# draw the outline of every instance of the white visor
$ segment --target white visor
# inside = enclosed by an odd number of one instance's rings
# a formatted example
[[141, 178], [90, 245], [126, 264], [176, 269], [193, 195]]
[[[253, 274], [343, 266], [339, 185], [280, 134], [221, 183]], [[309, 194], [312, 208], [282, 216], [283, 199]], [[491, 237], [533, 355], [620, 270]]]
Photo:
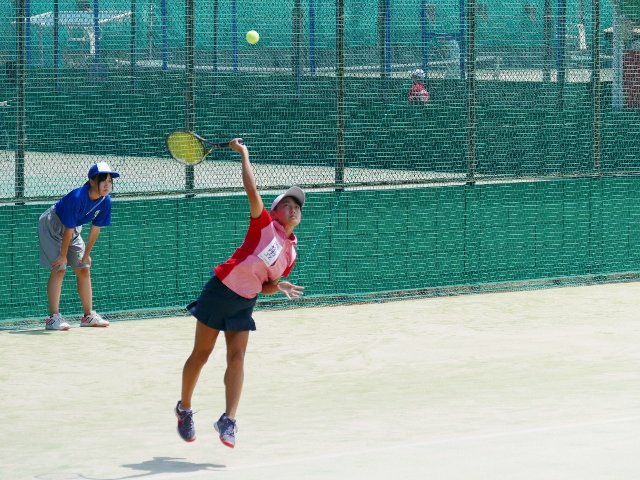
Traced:
[[273, 211], [281, 200], [286, 197], [291, 197], [295, 199], [299, 203], [301, 208], [304, 204], [305, 200], [305, 193], [301, 188], [296, 186], [291, 186], [288, 190], [281, 194], [276, 197], [272, 203], [271, 207], [271, 211]]

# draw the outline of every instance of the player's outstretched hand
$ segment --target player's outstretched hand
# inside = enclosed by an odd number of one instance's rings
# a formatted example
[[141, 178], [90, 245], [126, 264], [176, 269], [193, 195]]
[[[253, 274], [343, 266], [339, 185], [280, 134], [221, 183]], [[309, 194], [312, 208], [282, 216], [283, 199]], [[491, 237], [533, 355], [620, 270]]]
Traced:
[[301, 297], [303, 294], [304, 287], [295, 285], [289, 282], [283, 281], [278, 284], [278, 289], [287, 296], [288, 299], [291, 299]]
[[60, 255], [52, 262], [51, 269], [53, 271], [62, 271], [66, 269], [67, 263], [67, 257], [62, 255]]
[[79, 265], [80, 268], [90, 268], [91, 264], [92, 266], [92, 261], [91, 256], [85, 253], [80, 262]]
[[239, 153], [244, 149], [246, 149], [246, 147], [243, 142], [242, 138], [233, 138], [229, 143], [229, 148]]

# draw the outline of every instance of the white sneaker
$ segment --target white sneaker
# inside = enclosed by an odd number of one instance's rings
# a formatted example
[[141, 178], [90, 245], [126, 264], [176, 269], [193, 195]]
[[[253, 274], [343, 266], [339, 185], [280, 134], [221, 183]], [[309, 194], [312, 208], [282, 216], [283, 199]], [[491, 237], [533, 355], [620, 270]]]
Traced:
[[81, 318], [80, 325], [82, 327], [108, 327], [110, 323], [94, 311], [91, 311], [89, 314], [85, 315]]
[[50, 330], [65, 331], [70, 329], [70, 326], [59, 313], [57, 313], [50, 316], [45, 319], [46, 323], [45, 328], [46, 330]]

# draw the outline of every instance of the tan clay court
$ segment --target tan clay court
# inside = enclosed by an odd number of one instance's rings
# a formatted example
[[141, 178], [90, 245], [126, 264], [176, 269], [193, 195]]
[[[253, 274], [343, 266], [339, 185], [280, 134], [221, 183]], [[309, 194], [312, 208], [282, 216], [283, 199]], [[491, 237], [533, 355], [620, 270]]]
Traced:
[[197, 441], [188, 445], [177, 436], [173, 411], [179, 393], [181, 369], [192, 345], [195, 321], [192, 317], [114, 322], [109, 329], [73, 329], [69, 332], [7, 331], [0, 333], [0, 357], [3, 406], [0, 445], [0, 478], [13, 480], [234, 479], [489, 479], [634, 480], [640, 477], [640, 324], [638, 312], [639, 282], [459, 296], [335, 307], [256, 311], [258, 330], [251, 335], [246, 362], [245, 386], [238, 416], [238, 443], [234, 450], [223, 447], [211, 425], [223, 409], [224, 342], [219, 342], [199, 381], [194, 400]]

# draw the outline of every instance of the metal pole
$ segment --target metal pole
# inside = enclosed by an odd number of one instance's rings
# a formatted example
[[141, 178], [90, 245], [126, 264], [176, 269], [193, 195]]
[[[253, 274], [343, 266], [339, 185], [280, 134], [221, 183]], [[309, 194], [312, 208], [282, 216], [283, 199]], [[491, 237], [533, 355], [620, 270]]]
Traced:
[[421, 38], [422, 60], [422, 67], [423, 71], [428, 72], [428, 29], [427, 8], [427, 4], [426, 0], [421, 1], [421, 9], [420, 13], [421, 19]]
[[135, 89], [135, 74], [137, 58], [137, 23], [136, 14], [137, 4], [136, 0], [131, 0], [130, 5], [131, 14], [130, 29], [130, 63], [131, 85], [132, 89]]
[[25, 0], [23, 13], [25, 21], [25, 34], [24, 36], [26, 57], [26, 65], [31, 65], [32, 61], [32, 51], [31, 47], [32, 43], [31, 26], [31, 0]]
[[565, 59], [566, 47], [566, 15], [567, 9], [566, 0], [558, 0], [558, 16], [557, 39], [557, 55], [556, 64], [557, 62], [558, 104], [559, 108], [563, 110], [564, 93], [564, 89], [566, 78], [566, 63]]
[[154, 51], [155, 43], [155, 7], [153, 3], [149, 1], [146, 26], [147, 28], [147, 40], [148, 56], [148, 60], [152, 60]]
[[162, 40], [161, 38], [162, 46], [162, 70], [164, 71], [168, 70], [168, 21], [167, 0], [161, 0], [161, 6], [160, 4], [161, 13], [161, 32]]
[[613, 78], [612, 85], [612, 110], [617, 111], [622, 110], [624, 105], [623, 86], [623, 72], [624, 40], [622, 34], [622, 30], [623, 26], [621, 17], [622, 13], [619, 7], [614, 2], [613, 9], [613, 15], [612, 63]]
[[391, 51], [391, 0], [385, 0], [385, 33], [384, 37], [385, 53], [385, 72], [386, 76], [390, 76], [392, 68], [391, 63], [392, 58], [391, 57], [392, 52]]
[[238, 42], [238, 35], [237, 0], [232, 0], [231, 5], [231, 19], [232, 53], [232, 57], [233, 71], [238, 72], [239, 63], [238, 52], [239, 47]]
[[[459, 47], [458, 51], [459, 59], [460, 78], [463, 79], [465, 74], [466, 51], [465, 32], [465, 0], [459, 0], [459, 34], [458, 39]], [[468, 2], [474, 4], [468, 8], [473, 9], [472, 13], [474, 17], [473, 21], [473, 25], [469, 24], [471, 29], [472, 25], [475, 30], [475, 2]], [[475, 32], [471, 32], [474, 36], [475, 39]]]
[[219, 0], [214, 0], [213, 7], [213, 52], [212, 65], [215, 78], [215, 72], [217, 72], [218, 66], [218, 46], [219, 24]]
[[54, 78], [55, 86], [57, 90], [59, 83], [60, 59], [59, 36], [59, 0], [54, 0], [53, 7], [53, 56]]
[[[195, 13], [194, 0], [186, 0], [185, 25], [186, 25], [185, 38], [185, 48], [186, 52], [185, 65], [185, 128], [189, 131], [195, 130], [195, 98], [194, 94], [195, 82], [194, 75], [195, 37]], [[190, 165], [185, 167], [185, 189], [189, 192], [193, 190], [195, 185], [194, 166]]]
[[601, 78], [600, 74], [601, 70], [600, 61], [600, 33], [601, 23], [600, 0], [593, 0], [593, 17], [592, 50], [592, 74], [591, 76], [592, 86], [593, 130], [592, 137], [593, 135], [593, 166], [594, 170], [601, 170], [601, 165], [602, 104], [601, 97]]
[[473, 184], [475, 180], [477, 162], [476, 141], [477, 130], [476, 109], [476, 93], [475, 70], [475, 13], [476, 5], [475, 0], [468, 0], [467, 7], [467, 18], [468, 22], [467, 37], [467, 44], [465, 50], [467, 56], [466, 63], [466, 71], [461, 74], [466, 75], [467, 95], [467, 172], [468, 184]]
[[217, 84], [218, 80], [217, 78], [218, 64], [218, 47], [219, 25], [219, 0], [214, 0], [213, 5], [213, 41], [212, 64], [212, 93], [217, 94], [218, 88]]
[[100, 8], [99, 7], [99, 0], [94, 0], [93, 5], [93, 31], [94, 49], [95, 47], [94, 56], [94, 65], [97, 71], [100, 65], [100, 38], [101, 34], [100, 30], [99, 15]]
[[303, 12], [301, 0], [294, 0], [293, 13], [292, 11], [293, 39], [293, 68], [296, 84], [296, 92], [299, 96], [301, 92], [302, 61], [303, 31]]
[[309, 68], [312, 75], [316, 75], [316, 51], [315, 32], [316, 28], [315, 23], [315, 4], [314, 0], [309, 0]]
[[345, 94], [344, 71], [345, 54], [344, 49], [345, 40], [344, 35], [345, 20], [344, 15], [344, 0], [336, 0], [336, 159], [335, 182], [336, 191], [344, 190], [345, 149], [345, 104], [344, 100]]
[[543, 82], [547, 83], [551, 81], [551, 69], [553, 52], [552, 43], [552, 13], [551, 0], [544, 0], [544, 25], [543, 27], [544, 31], [543, 35], [544, 39], [543, 78]]
[[15, 195], [16, 199], [23, 199], [25, 192], [25, 178], [24, 173], [26, 138], [25, 124], [26, 120], [25, 87], [26, 82], [25, 71], [27, 58], [26, 37], [27, 37], [26, 30], [27, 20], [26, 13], [26, 0], [16, 0], [16, 54], [17, 58], [16, 67], [16, 135], [15, 168], [14, 176], [15, 182]]
[[380, 69], [382, 78], [389, 78], [391, 71], [391, 5], [390, 0], [379, 0], [378, 7], [378, 34], [380, 61], [381, 66]]

